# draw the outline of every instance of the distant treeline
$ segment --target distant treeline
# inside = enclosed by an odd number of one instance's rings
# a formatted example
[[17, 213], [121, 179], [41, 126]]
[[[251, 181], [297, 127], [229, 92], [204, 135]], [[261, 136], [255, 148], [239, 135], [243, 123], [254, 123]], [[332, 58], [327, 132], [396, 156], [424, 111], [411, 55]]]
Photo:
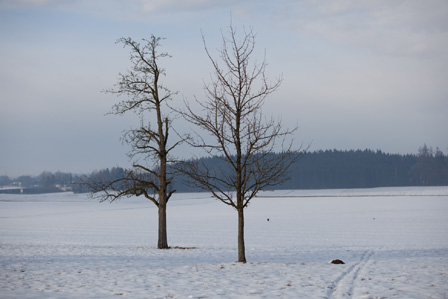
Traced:
[[12, 179], [7, 176], [0, 176], [0, 193], [24, 193], [28, 194], [37, 193], [48, 193], [70, 191], [72, 190], [72, 185], [78, 176], [68, 173], [59, 172], [54, 173], [47, 171], [43, 171], [40, 175], [36, 176], [25, 175]]
[[[444, 155], [439, 149], [433, 149], [424, 145], [417, 154], [402, 155], [385, 153], [381, 151], [363, 150], [352, 150], [348, 151], [332, 150], [309, 152], [302, 157], [299, 162], [291, 167], [289, 173], [291, 179], [273, 188], [278, 189], [317, 189], [340, 188], [363, 188], [397, 186], [437, 186], [448, 185], [448, 155]], [[124, 177], [126, 171], [119, 167], [108, 169], [97, 170], [88, 175], [76, 175], [58, 172], [54, 174], [46, 171], [37, 177], [23, 176], [13, 180], [5, 176], [0, 176], [0, 187], [9, 186], [22, 187], [24, 193], [50, 192], [71, 190], [76, 193], [90, 192], [87, 182], [91, 180], [111, 181]], [[173, 188], [179, 192], [186, 192], [201, 191], [188, 185], [184, 177], [179, 176], [174, 179]], [[220, 158], [202, 158], [198, 160], [204, 163], [210, 169], [226, 170], [226, 165]]]
[[[348, 151], [332, 150], [309, 152], [304, 155], [296, 164], [292, 165], [289, 171], [290, 180], [272, 188], [275, 189], [320, 189], [343, 188], [362, 188], [404, 186], [443, 186], [448, 185], [448, 155], [444, 155], [439, 149], [434, 150], [426, 145], [421, 147], [417, 155], [388, 154], [381, 151], [363, 150], [352, 150]], [[201, 160], [211, 169], [222, 169], [227, 167], [220, 158], [202, 158]], [[182, 192], [189, 191], [197, 191], [184, 183], [182, 179], [176, 181], [174, 187], [178, 191]]]
[[435, 186], [448, 185], [448, 157], [439, 150], [434, 151], [425, 146], [419, 150], [419, 155], [408, 155], [390, 154], [379, 151], [366, 150], [348, 151], [329, 150], [308, 153], [296, 164], [292, 166], [290, 173], [291, 179], [278, 187], [285, 189], [317, 189], [340, 188], [364, 188], [398, 186]]

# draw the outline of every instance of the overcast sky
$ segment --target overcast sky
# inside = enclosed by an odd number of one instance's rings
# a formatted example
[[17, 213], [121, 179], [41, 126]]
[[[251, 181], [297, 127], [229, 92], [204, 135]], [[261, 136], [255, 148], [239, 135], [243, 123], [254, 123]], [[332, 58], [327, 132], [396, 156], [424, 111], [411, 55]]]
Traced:
[[[448, 153], [448, 0], [337, 0], [333, 1], [307, 0], [111, 0], [0, 0], [0, 175], [17, 176], [27, 174], [37, 175], [44, 170], [86, 173], [102, 168], [129, 165], [125, 154], [129, 149], [120, 142], [121, 131], [139, 123], [134, 116], [104, 116], [119, 99], [100, 91], [114, 87], [119, 73], [129, 68], [129, 50], [114, 42], [121, 37], [131, 37], [136, 40], [153, 35], [164, 37], [163, 50], [171, 54], [173, 58], [161, 61], [167, 72], [165, 83], [171, 90], [179, 92], [175, 101], [190, 100], [203, 97], [203, 82], [208, 80], [211, 68], [202, 43], [201, 30], [212, 50], [219, 47], [221, 30], [225, 31], [231, 19], [237, 28], [252, 27], [257, 34], [257, 58], [262, 59], [265, 51], [268, 64], [267, 74], [273, 79], [281, 75], [284, 79], [280, 89], [269, 97], [265, 105], [265, 112], [282, 118], [284, 125], [290, 127], [298, 124], [300, 128], [294, 136], [297, 143], [311, 144], [311, 150], [330, 149], [371, 149], [394, 153], [414, 153], [425, 143]], [[189, 153], [185, 148], [181, 154]]]

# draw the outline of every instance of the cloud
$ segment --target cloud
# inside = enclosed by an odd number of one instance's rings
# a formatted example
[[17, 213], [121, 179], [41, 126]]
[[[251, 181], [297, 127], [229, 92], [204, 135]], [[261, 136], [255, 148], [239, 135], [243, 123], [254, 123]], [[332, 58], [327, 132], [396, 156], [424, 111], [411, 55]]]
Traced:
[[160, 10], [183, 10], [200, 9], [211, 6], [217, 3], [217, 1], [203, 0], [187, 0], [183, 1], [175, 0], [133, 0], [141, 3], [142, 9], [146, 12], [154, 12]]
[[[351, 0], [333, 1], [310, 0], [290, 5], [288, 11], [279, 11], [279, 20], [286, 20], [295, 31], [312, 36], [325, 39], [334, 43], [365, 48], [380, 54], [395, 55], [445, 55], [448, 44], [448, 2], [441, 0], [430, 0], [426, 1], [412, 0], [393, 1], [381, 0], [375, 0], [357, 1]], [[293, 14], [297, 15], [293, 19]]]
[[3, 8], [28, 7], [26, 6], [42, 6], [47, 5], [52, 3], [63, 2], [67, 0], [0, 0], [0, 9]]
[[147, 22], [149, 21], [162, 22], [173, 19], [173, 14], [176, 14], [190, 17], [192, 15], [200, 14], [214, 10], [224, 9], [222, 11], [228, 13], [232, 11], [236, 13], [251, 11], [254, 6], [251, 1], [247, 0], [97, 0], [93, 1], [89, 0], [0, 0], [0, 10], [4, 10], [26, 8], [47, 9], [65, 12], [75, 12], [81, 15], [88, 15], [105, 19], [120, 21]]
[[[236, 4], [247, 1], [229, 0], [111, 0], [105, 1], [99, 0], [95, 0], [95, 2], [99, 2], [107, 6], [111, 2], [117, 3], [123, 7], [130, 6], [134, 6], [135, 4], [139, 4], [143, 12], [150, 13], [161, 11], [168, 11], [199, 10], [216, 7], [221, 7]], [[64, 0], [0, 0], [0, 7], [36, 6], [53, 5], [58, 5], [64, 2], [71, 5], [78, 3], [79, 4], [88, 3], [91, 5], [97, 5], [93, 1], [87, 0], [74, 0], [70, 1]]]
[[9, 5], [14, 3], [20, 5], [20, 4], [25, 5], [42, 5], [47, 3], [51, 1], [52, 0], [1, 0], [0, 3], [3, 4], [7, 4]]

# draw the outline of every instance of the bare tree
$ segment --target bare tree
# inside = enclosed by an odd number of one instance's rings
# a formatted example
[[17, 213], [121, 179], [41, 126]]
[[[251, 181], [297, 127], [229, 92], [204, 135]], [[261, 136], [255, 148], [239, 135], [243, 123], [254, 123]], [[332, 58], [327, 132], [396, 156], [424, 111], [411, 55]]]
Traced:
[[[242, 39], [238, 40], [236, 29], [230, 24], [227, 38], [222, 33], [222, 47], [219, 51], [219, 61], [213, 58], [203, 36], [204, 48], [214, 68], [210, 83], [205, 85], [206, 98], [202, 100], [195, 99], [200, 112], [196, 112], [193, 107], [187, 102], [185, 110], [180, 112], [187, 120], [198, 128], [195, 139], [188, 141], [194, 147], [204, 149], [210, 156], [222, 158], [229, 167], [218, 170], [211, 168], [197, 160], [186, 161], [179, 166], [180, 170], [191, 179], [191, 184], [211, 192], [215, 198], [237, 210], [238, 216], [238, 262], [246, 263], [244, 236], [244, 210], [259, 191], [288, 180], [287, 171], [291, 164], [301, 157], [301, 149], [293, 150], [292, 141], [287, 143], [285, 138], [292, 134], [296, 129], [283, 129], [280, 121], [263, 117], [262, 110], [266, 97], [279, 88], [281, 78], [271, 83], [265, 75], [266, 67], [265, 59], [260, 63], [251, 61], [255, 45], [255, 35], [252, 30], [244, 33]], [[272, 155], [277, 150], [281, 155]]]
[[[172, 98], [173, 93], [160, 83], [161, 76], [165, 74], [165, 70], [159, 66], [158, 61], [162, 58], [169, 57], [168, 53], [158, 52], [161, 38], [153, 36], [148, 40], [143, 39], [143, 46], [130, 38], [121, 38], [116, 42], [130, 48], [130, 60], [133, 67], [125, 74], [120, 74], [120, 79], [115, 88], [105, 92], [127, 97], [113, 106], [111, 114], [120, 115], [130, 112], [137, 114], [141, 120], [140, 128], [128, 130], [122, 139], [132, 147], [128, 157], [134, 161], [132, 169], [127, 169], [124, 176], [106, 181], [93, 180], [90, 184], [93, 191], [91, 196], [98, 197], [100, 201], [114, 201], [122, 197], [143, 196], [148, 199], [158, 207], [158, 249], [168, 249], [166, 209], [169, 199], [175, 191], [171, 189], [172, 178], [167, 172], [168, 154], [181, 142], [179, 141], [169, 146], [168, 139], [172, 123], [168, 114], [164, 113], [163, 109], [169, 109], [165, 103]], [[145, 118], [148, 114], [151, 119], [146, 125]]]

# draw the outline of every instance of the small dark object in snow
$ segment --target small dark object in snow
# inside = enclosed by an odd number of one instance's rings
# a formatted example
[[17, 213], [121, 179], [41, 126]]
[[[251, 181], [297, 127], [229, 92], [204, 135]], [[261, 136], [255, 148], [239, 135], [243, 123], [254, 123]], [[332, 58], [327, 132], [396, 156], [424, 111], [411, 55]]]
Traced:
[[330, 263], [335, 264], [345, 264], [342, 260], [336, 259], [331, 261], [330, 262]]
[[179, 249], [183, 250], [196, 249], [196, 247], [188, 247], [174, 246], [175, 247], [170, 247], [167, 249]]
[[269, 217], [268, 219], [267, 217], [267, 221], [270, 221]]

